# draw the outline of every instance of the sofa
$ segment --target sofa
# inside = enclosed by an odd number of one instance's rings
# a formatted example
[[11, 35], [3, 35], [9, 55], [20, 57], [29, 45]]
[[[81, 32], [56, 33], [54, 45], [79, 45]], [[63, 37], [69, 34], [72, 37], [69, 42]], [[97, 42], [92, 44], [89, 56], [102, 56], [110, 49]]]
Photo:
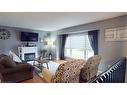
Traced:
[[1, 77], [0, 77], [2, 82], [10, 82], [8, 83], [13, 82], [14, 83], [24, 81], [24, 80], [33, 78], [33, 73], [34, 67], [31, 65], [25, 62], [16, 62], [12, 60], [14, 59], [12, 59], [7, 55], [1, 54], [0, 57], [0, 73]]
[[101, 57], [100, 55], [95, 55], [91, 57], [86, 61], [81, 59], [67, 59], [66, 62], [63, 63], [59, 65], [54, 74], [49, 70], [46, 68], [45, 67], [42, 71], [42, 75], [47, 82], [52, 83], [85, 83], [92, 79], [96, 78], [98, 71], [98, 67], [100, 63]]
[[59, 65], [55, 73], [56, 74], [52, 74], [47, 68], [44, 68], [42, 71], [42, 75], [47, 82], [52, 83], [79, 83], [79, 77], [81, 68], [83, 67], [86, 62], [84, 61], [86, 60], [81, 60], [77, 59], [79, 60], [73, 60], [67, 61]]

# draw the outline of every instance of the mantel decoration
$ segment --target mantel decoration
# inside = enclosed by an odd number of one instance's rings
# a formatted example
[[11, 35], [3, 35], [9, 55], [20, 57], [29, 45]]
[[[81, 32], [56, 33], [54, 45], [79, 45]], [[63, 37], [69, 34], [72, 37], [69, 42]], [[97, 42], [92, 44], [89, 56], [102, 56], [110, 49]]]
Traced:
[[11, 34], [10, 31], [9, 31], [6, 29], [0, 28], [0, 39], [1, 39], [5, 40], [10, 38]]

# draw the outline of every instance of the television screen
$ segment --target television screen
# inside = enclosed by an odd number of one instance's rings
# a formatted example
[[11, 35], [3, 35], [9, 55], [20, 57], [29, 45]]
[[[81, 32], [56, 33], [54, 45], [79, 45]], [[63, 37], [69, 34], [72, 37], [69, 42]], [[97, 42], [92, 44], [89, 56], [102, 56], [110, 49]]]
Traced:
[[21, 32], [21, 41], [33, 42], [37, 42], [38, 40], [38, 33], [26, 32]]

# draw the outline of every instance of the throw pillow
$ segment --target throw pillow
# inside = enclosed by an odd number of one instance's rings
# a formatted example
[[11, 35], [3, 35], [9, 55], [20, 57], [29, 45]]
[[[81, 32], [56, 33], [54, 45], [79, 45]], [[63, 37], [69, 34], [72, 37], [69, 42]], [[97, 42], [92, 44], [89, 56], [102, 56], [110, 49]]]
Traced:
[[10, 57], [6, 55], [7, 56], [3, 56], [0, 60], [0, 64], [1, 64], [5, 67], [9, 67], [7, 68], [11, 67], [15, 67], [16, 65], [16, 64]]
[[14, 60], [12, 61], [19, 62], [23, 62], [21, 60], [14, 52], [10, 51], [9, 54], [9, 56]]

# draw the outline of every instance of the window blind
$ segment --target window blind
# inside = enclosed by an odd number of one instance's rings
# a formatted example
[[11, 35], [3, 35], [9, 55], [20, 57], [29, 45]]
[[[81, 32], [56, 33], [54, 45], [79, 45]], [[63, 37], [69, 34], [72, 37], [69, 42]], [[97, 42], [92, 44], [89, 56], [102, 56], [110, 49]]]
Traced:
[[79, 59], [84, 59], [85, 57], [86, 60], [90, 57], [94, 55], [94, 53], [91, 47], [88, 36], [87, 34], [78, 34], [74, 35], [69, 35], [66, 40], [65, 47], [65, 56], [67, 57]]
[[82, 34], [78, 35], [70, 35], [68, 36], [66, 41], [65, 48], [78, 49], [91, 49], [90, 43], [89, 42], [88, 35]]

